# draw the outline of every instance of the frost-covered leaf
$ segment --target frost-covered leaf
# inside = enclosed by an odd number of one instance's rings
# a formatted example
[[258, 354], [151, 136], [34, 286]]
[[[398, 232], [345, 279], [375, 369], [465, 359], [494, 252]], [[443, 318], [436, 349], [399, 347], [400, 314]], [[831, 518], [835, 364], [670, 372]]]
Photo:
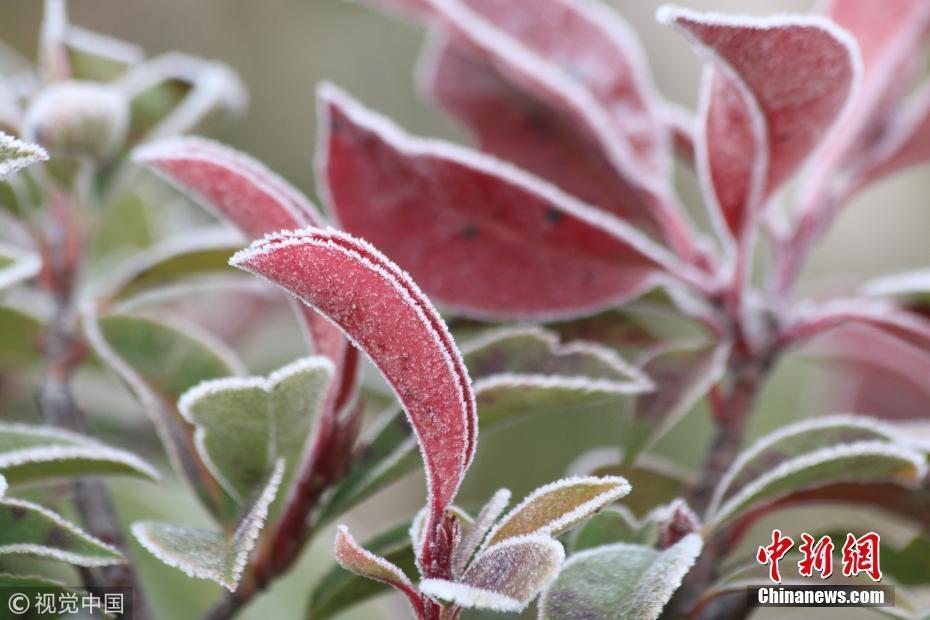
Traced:
[[651, 382], [635, 367], [625, 361], [612, 350], [591, 342], [572, 342], [560, 343], [556, 333], [537, 327], [517, 327], [494, 330], [463, 345], [463, 358], [473, 378], [477, 380], [500, 374], [524, 376], [559, 377], [567, 379], [588, 379], [595, 383], [604, 382], [605, 386], [612, 385], [620, 392], [646, 391], [652, 388]]
[[299, 191], [258, 161], [243, 153], [209, 140], [193, 137], [164, 139], [138, 148], [133, 155], [134, 161], [147, 166], [215, 214], [233, 223], [245, 234], [253, 238], [278, 230], [298, 228], [320, 222], [313, 206]]
[[132, 533], [143, 547], [164, 563], [180, 570], [191, 577], [213, 580], [233, 592], [237, 587], [250, 555], [262, 531], [271, 504], [275, 499], [284, 471], [284, 461], [280, 458], [275, 464], [273, 470], [264, 487], [248, 511], [239, 522], [234, 532], [228, 537], [222, 533], [189, 526], [158, 522], [135, 522], [132, 527]]
[[135, 65], [119, 80], [118, 87], [130, 97], [131, 108], [129, 138], [131, 143], [188, 133], [208, 119], [243, 113], [248, 103], [247, 92], [239, 77], [228, 65], [176, 52], [169, 52]]
[[645, 546], [622, 543], [591, 549], [571, 556], [565, 563], [557, 578], [542, 594], [539, 609], [539, 620], [653, 620], [657, 619], [700, 553], [703, 542], [698, 534], [691, 534], [670, 548], [660, 551]]
[[823, 303], [808, 303], [798, 304], [783, 329], [782, 341], [786, 344], [803, 343], [841, 327], [864, 326], [874, 328], [930, 351], [930, 319], [916, 312], [909, 311], [884, 299], [845, 299], [839, 298]]
[[828, 387], [829, 404], [832, 409], [851, 412], [887, 420], [924, 420], [930, 397], [930, 386], [925, 379], [930, 373], [930, 352], [905, 340], [868, 326], [859, 325], [840, 328], [818, 339], [811, 353], [814, 358], [828, 363], [829, 372], [834, 376]]
[[846, 106], [858, 78], [858, 54], [851, 36], [820, 17], [782, 16], [768, 18], [726, 17], [667, 7], [660, 10], [658, 19], [681, 30], [708, 62], [701, 94], [701, 116], [697, 150], [698, 168], [706, 198], [721, 232], [741, 239], [758, 219], [769, 197], [788, 181], [821, 143]]
[[62, 592], [67, 592], [71, 590], [62, 582], [45, 577], [36, 575], [26, 575], [18, 574], [0, 573], [0, 588], [5, 590], [20, 591], [26, 589], [31, 590], [36, 589], [45, 591]]
[[579, 475], [610, 476], [619, 476], [625, 478], [636, 491], [624, 498], [623, 505], [631, 509], [636, 515], [644, 515], [655, 506], [667, 503], [683, 495], [693, 482], [691, 473], [671, 462], [650, 454], [642, 454], [634, 464], [622, 464], [627, 462], [623, 454], [615, 448], [596, 448], [578, 458], [569, 469], [569, 473]]
[[80, 566], [103, 566], [121, 563], [125, 560], [118, 550], [95, 538], [56, 514], [38, 505], [18, 499], [7, 498], [0, 500], [0, 554], [24, 554], [61, 561]]
[[6, 245], [0, 245], [0, 290], [22, 281], [29, 279], [38, 274], [41, 268], [41, 259], [38, 254], [19, 251]]
[[755, 505], [766, 503], [800, 490], [848, 482], [871, 483], [892, 481], [916, 486], [927, 472], [926, 456], [907, 445], [894, 430], [873, 420], [850, 416], [834, 416], [790, 425], [763, 438], [740, 455], [718, 484], [708, 510], [708, 522], [717, 527]]
[[529, 495], [498, 522], [487, 536], [485, 546], [492, 545], [511, 538], [527, 535], [541, 535], [556, 536], [573, 527], [597, 511], [629, 493], [631, 487], [625, 479], [618, 477], [572, 477], [541, 486]]
[[432, 3], [441, 20], [455, 21], [451, 35], [434, 31], [421, 59], [420, 84], [425, 93], [467, 127], [483, 149], [551, 181], [570, 194], [621, 217], [669, 242], [675, 249], [688, 250], [690, 226], [666, 191], [670, 162], [670, 143], [644, 57], [634, 34], [615, 12], [588, 1], [546, 0], [535, 5], [532, 12], [520, 10], [514, 4], [497, 0], [471, 0], [461, 3]]
[[[428, 539], [446, 518], [445, 514], [474, 456], [477, 439], [477, 414], [469, 377], [457, 348], [442, 319], [409, 276], [367, 243], [340, 232], [309, 229], [270, 236], [231, 258], [232, 264], [276, 283], [339, 325], [360, 349], [367, 354], [394, 390], [405, 410], [421, 447], [427, 481], [430, 511]], [[428, 544], [421, 555], [430, 553]]]
[[370, 579], [382, 582], [402, 590], [412, 591], [413, 587], [408, 577], [401, 569], [384, 558], [360, 546], [351, 535], [346, 526], [340, 526], [337, 532], [335, 544], [335, 556], [337, 561], [344, 569]]
[[[457, 312], [479, 318], [523, 319], [573, 316], [613, 306], [652, 287], [662, 272], [692, 281], [702, 278], [621, 220], [582, 203], [550, 185], [502, 161], [451, 144], [411, 137], [385, 118], [376, 115], [330, 84], [320, 89], [321, 126], [327, 129], [319, 147], [321, 182], [331, 210], [345, 229], [372, 242], [411, 274], [434, 299]], [[418, 221], [417, 234], [410, 234], [409, 222]], [[546, 279], [534, 276], [546, 272]]]
[[201, 381], [243, 374], [242, 365], [226, 347], [207, 334], [195, 332], [189, 327], [143, 316], [116, 314], [97, 317], [88, 309], [84, 314], [84, 328], [89, 342], [100, 359], [124, 381], [150, 417], [175, 468], [184, 475], [211, 513], [222, 522], [228, 524], [235, 518], [236, 503], [210, 474], [195, 449], [193, 426], [177, 411], [177, 400], [186, 391]]
[[455, 550], [453, 557], [453, 575], [458, 578], [464, 573], [472, 557], [479, 547], [493, 525], [504, 511], [510, 501], [511, 493], [506, 489], [499, 489], [482, 508], [474, 522], [463, 534], [462, 538]]
[[[839, 167], [860, 164], [857, 160], [881, 143], [883, 134], [892, 130], [900, 137], [905, 137], [900, 130], [914, 121], [911, 114], [902, 115], [897, 107], [920, 70], [920, 59], [930, 19], [930, 6], [920, 0], [897, 0], [893, 2], [877, 3], [866, 0], [828, 0], [825, 4], [825, 14], [838, 25], [851, 33], [858, 43], [862, 60], [861, 82], [850, 107], [843, 119], [842, 130], [832, 135], [823, 152], [814, 163], [813, 172], [804, 193], [814, 206]], [[870, 179], [862, 178], [855, 181], [861, 183]]]
[[464, 608], [488, 609], [500, 612], [521, 612], [552, 579], [558, 571], [565, 555], [561, 544], [544, 535], [527, 535], [509, 539], [489, 547], [480, 553], [459, 581], [454, 582], [440, 579], [426, 579], [420, 582], [420, 591], [430, 596], [453, 603]]
[[641, 371], [656, 385], [654, 390], [637, 396], [633, 410], [631, 423], [625, 430], [624, 454], [628, 462], [633, 462], [640, 453], [648, 448], [697, 404], [712, 386], [720, 380], [725, 371], [729, 351], [727, 346], [692, 346], [665, 346], [651, 352], [641, 365]]
[[49, 160], [48, 153], [38, 145], [22, 141], [0, 131], [0, 180], [27, 166], [37, 162]]
[[11, 485], [74, 477], [108, 475], [120, 475], [138, 477], [156, 481], [160, 478], [157, 471], [132, 453], [105, 445], [90, 437], [49, 427], [40, 427], [0, 422], [0, 472]]
[[103, 82], [119, 78], [131, 67], [144, 60], [145, 56], [142, 48], [135, 44], [69, 24], [64, 40], [69, 58], [69, 65], [72, 79]]
[[[359, 604], [372, 597], [388, 592], [391, 588], [386, 584], [375, 581], [347, 571], [340, 566], [336, 566], [320, 579], [314, 587], [307, 611], [307, 616], [319, 620], [325, 620], [339, 614], [350, 607]], [[417, 569], [413, 551], [407, 534], [408, 529], [405, 523], [364, 543], [364, 549], [383, 558], [391, 564], [399, 568], [403, 574], [416, 574]]]
[[[210, 211], [230, 222], [251, 239], [280, 230], [301, 228], [308, 225], [320, 225], [321, 220], [314, 206], [302, 193], [254, 158], [221, 144], [200, 138], [166, 138], [135, 150], [134, 160], [149, 167], [182, 191], [191, 196]], [[355, 382], [356, 363], [349, 344], [337, 328], [311, 309], [301, 307], [301, 315], [313, 340], [315, 351], [330, 358], [336, 367], [336, 375], [342, 379], [332, 387], [339, 392], [334, 403], [335, 410], [342, 407], [351, 395]]]
[[332, 364], [325, 357], [308, 357], [296, 361], [275, 371], [267, 377], [231, 377], [206, 381], [185, 392], [178, 401], [178, 409], [185, 418], [196, 427], [195, 440], [203, 460], [213, 475], [231, 495], [241, 501], [249, 496], [264, 482], [277, 459], [283, 458], [285, 463], [284, 489], [296, 469], [311, 431], [312, 426], [320, 411], [333, 371]]
[[4, 305], [0, 305], [0, 369], [6, 370], [26, 368], [41, 361], [40, 348], [40, 340], [42, 332], [42, 324], [38, 318], [14, 307]]
[[241, 237], [233, 232], [222, 230], [202, 230], [187, 236], [174, 238], [148, 249], [134, 257], [119, 273], [109, 287], [112, 301], [124, 300], [163, 286], [167, 286], [192, 277], [236, 273], [228, 266], [228, 257], [243, 246]]
[[8, 488], [8, 483], [6, 479], [3, 475], [0, 475], [0, 499], [4, 496]]
[[886, 276], [870, 281], [863, 286], [862, 291], [866, 295], [882, 297], [889, 297], [897, 299], [909, 304], [913, 304], [921, 306], [930, 306], [930, 269], [923, 269], [909, 272]]

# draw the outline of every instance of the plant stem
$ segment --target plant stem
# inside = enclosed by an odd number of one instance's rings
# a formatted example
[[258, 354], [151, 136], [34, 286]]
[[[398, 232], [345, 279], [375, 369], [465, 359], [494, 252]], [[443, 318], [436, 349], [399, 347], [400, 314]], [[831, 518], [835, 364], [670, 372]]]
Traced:
[[[705, 514], [711, 500], [714, 489], [721, 478], [737, 457], [743, 442], [747, 421], [769, 368], [768, 359], [743, 361], [737, 358], [730, 362], [731, 382], [725, 397], [716, 392], [711, 399], [716, 425], [715, 434], [700, 476], [689, 497], [690, 505], [700, 514]], [[728, 547], [728, 532], [724, 529], [706, 541], [705, 546], [695, 565], [689, 573], [674, 600], [675, 613], [671, 617], [687, 617], [700, 597], [716, 579], [720, 563]], [[738, 609], [725, 617], [734, 619], [745, 617]]]
[[[53, 197], [50, 201], [50, 221], [44, 240], [44, 270], [42, 280], [54, 303], [54, 314], [44, 330], [42, 341], [42, 350], [45, 366], [40, 394], [40, 405], [46, 420], [50, 425], [86, 435], [86, 421], [73, 395], [72, 382], [74, 370], [83, 358], [85, 347], [77, 331], [74, 301], [75, 280], [79, 265], [78, 237], [73, 212], [63, 200]], [[86, 529], [95, 537], [125, 552], [125, 540], [108, 491], [104, 483], [98, 479], [75, 480], [70, 485], [77, 511]], [[90, 570], [80, 570], [86, 585], [131, 588], [133, 599], [133, 619], [146, 620], [151, 617], [140, 585], [130, 562], [101, 568], [102, 581]]]

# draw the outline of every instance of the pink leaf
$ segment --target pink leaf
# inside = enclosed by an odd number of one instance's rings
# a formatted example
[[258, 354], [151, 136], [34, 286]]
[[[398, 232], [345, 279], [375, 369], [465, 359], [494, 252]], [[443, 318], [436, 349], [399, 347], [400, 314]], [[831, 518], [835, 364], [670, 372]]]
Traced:
[[867, 0], [829, 0], [826, 7], [826, 15], [853, 35], [857, 41], [862, 55], [862, 80], [852, 105], [843, 120], [843, 131], [835, 134], [817, 165], [809, 187], [805, 193], [816, 197], [839, 166], [844, 164], [853, 154], [865, 152], [885, 131], [887, 122], [896, 120], [890, 113], [903, 96], [920, 67], [921, 49], [930, 26], [930, 4], [922, 0], [893, 0], [882, 2]]
[[413, 138], [382, 117], [373, 114], [333, 86], [321, 89], [322, 126], [329, 129], [319, 149], [321, 184], [343, 228], [374, 243], [411, 274], [435, 300], [462, 314], [481, 318], [520, 319], [564, 317], [588, 313], [617, 304], [652, 287], [662, 271], [692, 279], [697, 276], [625, 223], [571, 198], [555, 188], [501, 161], [447, 143]]
[[[185, 137], [164, 139], [141, 147], [134, 152], [132, 159], [149, 167], [180, 190], [189, 194], [207, 209], [233, 224], [245, 234], [253, 238], [282, 229], [292, 229], [322, 224], [315, 208], [301, 192], [256, 160], [241, 152], [203, 138]], [[338, 375], [343, 380], [334, 382], [333, 388], [341, 391], [334, 395], [336, 409], [344, 405], [355, 381], [355, 362], [351, 348], [338, 330], [312, 310], [300, 308], [317, 352], [330, 358], [339, 370]]]
[[340, 232], [309, 229], [267, 237], [235, 255], [230, 263], [281, 286], [337, 324], [356, 345], [369, 356], [395, 391], [406, 412], [420, 444], [427, 477], [430, 513], [426, 542], [420, 554], [421, 564], [431, 573], [434, 549], [430, 546], [448, 525], [445, 514], [474, 455], [477, 437], [477, 415], [469, 377], [453, 340], [440, 316], [410, 278], [369, 244]]
[[799, 343], [817, 337], [839, 327], [861, 325], [876, 328], [887, 334], [901, 339], [926, 350], [930, 350], [930, 320], [920, 315], [910, 312], [884, 300], [852, 299], [838, 299], [827, 303], [800, 306], [785, 326], [781, 338], [781, 343], [786, 345]]
[[872, 183], [883, 177], [930, 160], [930, 85], [924, 87], [909, 105], [888, 121], [883, 137], [870, 152], [870, 157], [862, 163], [856, 182], [857, 189]]
[[837, 329], [817, 340], [815, 355], [826, 358], [837, 376], [836, 381], [831, 384], [830, 401], [832, 408], [891, 420], [926, 419], [930, 398], [930, 387], [927, 382], [930, 372], [930, 352], [873, 327], [857, 325]]
[[855, 43], [829, 21], [814, 17], [732, 18], [667, 7], [660, 10], [659, 21], [677, 26], [708, 60], [701, 100], [703, 117], [697, 149], [698, 165], [709, 204], [716, 206], [727, 231], [736, 238], [742, 237], [757, 219], [767, 200], [795, 173], [819, 145], [846, 105], [857, 79]]

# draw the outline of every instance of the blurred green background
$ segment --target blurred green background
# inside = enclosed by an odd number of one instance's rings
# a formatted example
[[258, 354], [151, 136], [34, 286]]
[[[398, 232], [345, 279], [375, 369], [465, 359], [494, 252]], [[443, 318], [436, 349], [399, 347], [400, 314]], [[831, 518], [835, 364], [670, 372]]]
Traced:
[[[462, 135], [437, 112], [418, 100], [412, 76], [422, 36], [420, 30], [386, 17], [361, 5], [335, 0], [71, 0], [70, 13], [77, 24], [138, 43], [151, 55], [174, 49], [225, 61], [239, 72], [249, 90], [252, 104], [244, 117], [219, 129], [215, 136], [258, 157], [309, 194], [315, 196], [312, 166], [316, 129], [313, 89], [322, 80], [333, 81], [414, 132], [462, 140]], [[918, 169], [884, 182], [858, 198], [824, 242], [805, 275], [802, 290], [815, 295], [849, 291], [870, 276], [930, 265], [930, 245], [926, 241], [930, 218], [928, 170]], [[475, 505], [500, 486], [509, 487], [518, 496], [563, 474], [570, 463], [586, 449], [615, 443], [619, 430], [609, 415], [562, 412], [482, 438], [477, 461], [460, 496], [464, 505]], [[694, 108], [701, 64], [680, 36], [654, 22], [658, 1], [628, 0], [613, 4], [634, 26], [647, 50], [658, 88], [667, 98]], [[781, 366], [763, 396], [752, 430], [753, 436], [784, 422], [823, 412], [827, 400], [816, 389], [823, 377], [814, 363], [793, 356]], [[241, 618], [287, 620], [303, 617], [309, 585], [331, 565], [331, 534], [324, 531], [296, 571], [248, 608]], [[153, 560], [134, 547], [160, 618], [197, 618], [219, 593], [219, 588], [202, 581], [193, 581]], [[160, 488], [121, 482], [114, 484], [124, 519], [148, 518], [195, 522], [206, 520], [183, 485], [169, 481]], [[422, 501], [422, 480], [415, 476], [385, 490], [346, 519], [361, 540], [411, 516]], [[0, 38], [28, 57], [33, 58], [42, 5], [39, 1], [1, 0]], [[697, 467], [708, 438], [706, 413], [698, 409], [657, 448], [689, 467]], [[760, 14], [809, 10], [811, 2], [801, 0], [689, 0], [683, 3], [695, 9]], [[390, 596], [360, 608], [347, 618], [401, 618], [407, 615], [403, 601]], [[679, 182], [684, 200], [695, 212], [701, 207], [693, 174], [682, 171]], [[796, 522], [829, 525], [829, 513], [798, 512]], [[135, 416], [142, 416], [129, 398], [113, 400]], [[293, 351], [284, 347], [275, 354], [284, 363]], [[817, 618], [840, 617], [818, 612]]]

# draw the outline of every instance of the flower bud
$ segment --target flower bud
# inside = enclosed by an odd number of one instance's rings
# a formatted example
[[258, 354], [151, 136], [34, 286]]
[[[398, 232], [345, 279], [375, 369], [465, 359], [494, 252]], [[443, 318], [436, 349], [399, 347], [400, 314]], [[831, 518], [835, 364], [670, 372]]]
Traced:
[[126, 97], [115, 88], [102, 84], [87, 82], [65, 82], [48, 86], [33, 99], [25, 115], [23, 125], [23, 138], [43, 145], [53, 157], [90, 157], [96, 159], [103, 159], [113, 154], [125, 140], [129, 122], [129, 107]]

